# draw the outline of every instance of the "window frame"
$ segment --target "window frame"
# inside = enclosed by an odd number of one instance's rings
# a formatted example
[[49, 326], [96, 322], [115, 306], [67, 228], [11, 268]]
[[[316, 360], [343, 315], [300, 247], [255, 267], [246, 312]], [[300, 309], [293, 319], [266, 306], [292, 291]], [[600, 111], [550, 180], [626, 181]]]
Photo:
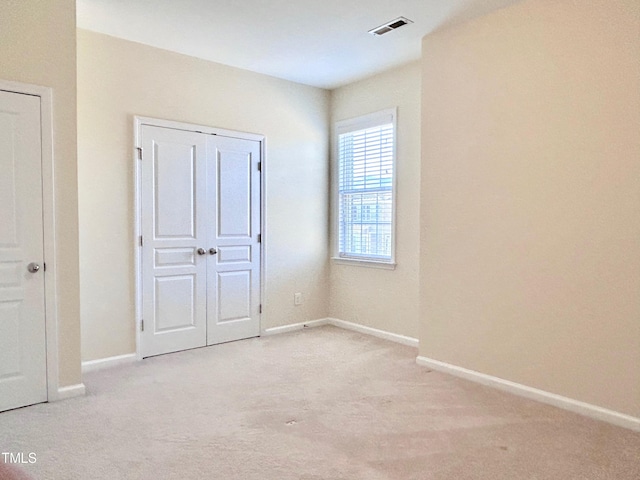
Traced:
[[[397, 212], [396, 208], [397, 188], [397, 106], [357, 117], [336, 121], [334, 125], [333, 145], [334, 159], [332, 166], [332, 214], [333, 218], [332, 259], [334, 263], [339, 264], [388, 269], [393, 270], [396, 266], [396, 224]], [[392, 165], [393, 169], [391, 187], [391, 254], [389, 259], [361, 256], [346, 256], [340, 254], [340, 190], [339, 186], [340, 164], [339, 135], [382, 125], [390, 122], [393, 127]]]

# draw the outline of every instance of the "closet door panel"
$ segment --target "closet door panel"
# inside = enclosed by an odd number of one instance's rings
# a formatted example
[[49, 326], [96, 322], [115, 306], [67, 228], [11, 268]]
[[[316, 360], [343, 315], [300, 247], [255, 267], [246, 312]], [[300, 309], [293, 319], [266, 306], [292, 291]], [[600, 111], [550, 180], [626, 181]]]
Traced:
[[259, 241], [260, 227], [260, 142], [219, 136], [215, 136], [208, 139], [208, 200], [210, 248], [217, 253], [209, 255], [207, 301], [207, 342], [209, 345], [260, 335], [260, 245]]
[[142, 354], [147, 357], [206, 345], [206, 256], [198, 254], [198, 249], [206, 247], [206, 233], [204, 207], [206, 200], [206, 139], [199, 133], [144, 125], [142, 129], [142, 228], [143, 238], [142, 257], [143, 309]]
[[259, 141], [213, 135], [182, 129], [143, 125], [140, 131], [142, 142], [141, 193], [142, 242], [141, 251], [142, 295], [142, 315], [141, 350], [144, 357], [257, 336], [260, 331], [261, 254], [260, 249], [261, 182], [260, 175], [261, 145]]

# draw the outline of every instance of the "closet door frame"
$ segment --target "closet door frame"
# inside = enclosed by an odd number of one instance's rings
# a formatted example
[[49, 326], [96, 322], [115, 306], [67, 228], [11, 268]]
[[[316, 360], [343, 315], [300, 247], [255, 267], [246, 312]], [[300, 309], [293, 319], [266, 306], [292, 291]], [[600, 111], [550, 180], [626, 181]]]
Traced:
[[[142, 215], [142, 206], [141, 197], [142, 189], [141, 134], [143, 125], [170, 128], [206, 134], [256, 141], [260, 143], [261, 166], [260, 185], [261, 189], [260, 198], [260, 229], [261, 235], [260, 250], [261, 254], [260, 265], [260, 294], [261, 302], [264, 302], [266, 289], [266, 271], [267, 265], [265, 253], [267, 243], [266, 222], [266, 139], [264, 135], [181, 122], [140, 116], [133, 116], [133, 134], [134, 142], [132, 154], [134, 177], [133, 187], [134, 211], [133, 240], [135, 275], [135, 320], [136, 342], [136, 360], [142, 360], [141, 338], [142, 312], [142, 257], [141, 253]], [[260, 330], [262, 333], [262, 325], [266, 324], [264, 311], [261, 307], [260, 322]]]
[[0, 79], [0, 90], [12, 93], [35, 96], [40, 98], [40, 111], [42, 179], [43, 215], [44, 262], [46, 266], [45, 293], [45, 328], [47, 395], [47, 401], [50, 402], [84, 394], [84, 384], [80, 384], [63, 387], [59, 386], [58, 325], [58, 277], [57, 260], [59, 252], [56, 241], [56, 201], [54, 148], [53, 91], [50, 87]]

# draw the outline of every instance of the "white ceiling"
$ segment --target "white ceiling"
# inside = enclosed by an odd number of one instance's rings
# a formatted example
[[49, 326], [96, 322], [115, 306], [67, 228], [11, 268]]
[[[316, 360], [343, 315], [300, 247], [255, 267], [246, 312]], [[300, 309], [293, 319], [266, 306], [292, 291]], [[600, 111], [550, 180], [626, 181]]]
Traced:
[[[475, 17], [520, 1], [516, 0], [77, 0], [77, 24], [82, 28], [173, 51], [322, 88], [334, 88], [419, 58], [421, 53], [421, 38], [434, 30]], [[366, 32], [400, 16], [407, 17], [415, 22], [378, 38]]]

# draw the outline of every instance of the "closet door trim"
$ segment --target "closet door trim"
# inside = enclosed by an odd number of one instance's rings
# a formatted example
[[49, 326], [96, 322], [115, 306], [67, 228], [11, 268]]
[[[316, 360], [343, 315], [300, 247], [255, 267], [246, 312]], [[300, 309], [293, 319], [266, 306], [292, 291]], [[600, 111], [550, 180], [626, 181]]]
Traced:
[[[142, 183], [142, 165], [141, 159], [142, 137], [141, 133], [143, 125], [162, 127], [220, 136], [251, 140], [260, 142], [261, 167], [260, 186], [260, 230], [261, 234], [260, 251], [260, 292], [261, 304], [264, 304], [266, 288], [267, 266], [265, 255], [268, 240], [266, 218], [267, 207], [266, 196], [267, 173], [266, 140], [265, 135], [194, 124], [141, 116], [133, 116], [133, 140], [132, 157], [134, 175], [133, 190], [134, 206], [133, 204], [134, 218], [132, 246], [134, 258], [135, 290], [135, 320], [136, 342], [136, 359], [142, 360], [141, 338], [142, 316], [142, 250], [141, 246], [142, 224], [142, 204], [141, 199]], [[260, 319], [261, 326], [267, 324], [265, 310], [261, 308]]]

